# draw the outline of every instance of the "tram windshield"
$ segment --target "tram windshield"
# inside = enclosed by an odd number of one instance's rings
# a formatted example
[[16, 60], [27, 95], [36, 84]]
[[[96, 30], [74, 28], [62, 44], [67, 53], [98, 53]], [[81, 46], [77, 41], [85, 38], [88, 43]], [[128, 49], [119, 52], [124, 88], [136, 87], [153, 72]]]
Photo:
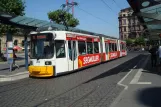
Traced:
[[49, 33], [42, 33], [38, 34], [35, 34], [31, 35], [31, 58], [34, 59], [41, 59], [39, 58], [44, 59], [48, 59], [53, 57], [54, 53], [54, 43], [52, 37], [53, 39], [53, 34]]

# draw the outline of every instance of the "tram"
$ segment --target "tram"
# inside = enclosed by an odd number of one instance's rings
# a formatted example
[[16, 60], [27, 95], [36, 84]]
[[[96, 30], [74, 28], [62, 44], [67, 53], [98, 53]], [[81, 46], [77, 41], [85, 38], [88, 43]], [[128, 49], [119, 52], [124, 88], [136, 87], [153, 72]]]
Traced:
[[103, 62], [119, 58], [127, 55], [126, 47], [126, 43], [127, 42], [106, 36], [89, 35], [91, 34], [73, 32], [69, 31], [54, 31], [50, 30], [52, 31], [48, 31], [34, 32], [30, 33], [31, 40], [30, 49], [31, 49], [30, 56], [30, 65], [28, 69], [30, 77], [47, 77], [56, 76], [65, 73], [80, 69], [86, 67]]

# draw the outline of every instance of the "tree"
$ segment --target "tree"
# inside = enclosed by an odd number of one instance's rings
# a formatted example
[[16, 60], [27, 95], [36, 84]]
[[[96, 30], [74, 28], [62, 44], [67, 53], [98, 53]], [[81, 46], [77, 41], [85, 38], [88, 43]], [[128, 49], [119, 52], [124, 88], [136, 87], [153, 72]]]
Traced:
[[[22, 2], [22, 0], [0, 0], [0, 11], [3, 12], [15, 15], [24, 15], [25, 13], [24, 14], [25, 6], [25, 2]], [[5, 33], [9, 30], [12, 34], [16, 33], [19, 29], [13, 26], [9, 25], [0, 24], [0, 34]]]
[[[22, 2], [22, 0], [0, 0], [0, 12], [9, 13], [9, 14], [18, 15], [23, 15], [25, 14], [24, 12], [25, 8], [25, 4], [26, 3]], [[12, 34], [19, 32], [21, 29], [15, 27], [10, 25], [7, 25], [0, 23], [0, 36], [8, 31], [10, 31], [11, 35]], [[0, 58], [2, 57], [1, 50], [1, 45], [0, 48]]]
[[57, 9], [59, 10], [54, 11], [50, 11], [48, 14], [48, 18], [53, 21], [57, 23], [58, 24], [62, 24], [66, 26], [73, 27], [77, 27], [75, 26], [79, 25], [79, 20], [73, 17], [73, 15], [63, 10]]
[[127, 46], [131, 46], [133, 44], [133, 40], [131, 39], [126, 39], [126, 42]]
[[145, 41], [143, 37], [139, 37], [135, 39], [135, 44], [138, 45], [144, 45], [145, 43]]

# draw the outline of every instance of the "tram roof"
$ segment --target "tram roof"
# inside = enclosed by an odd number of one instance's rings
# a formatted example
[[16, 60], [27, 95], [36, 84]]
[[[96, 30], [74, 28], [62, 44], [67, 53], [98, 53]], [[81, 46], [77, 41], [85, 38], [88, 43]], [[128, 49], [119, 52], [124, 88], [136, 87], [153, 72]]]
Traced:
[[159, 35], [161, 32], [161, 0], [127, 0], [130, 5], [134, 11], [134, 13], [133, 14], [137, 16], [141, 23], [144, 27], [145, 28], [143, 32], [147, 32], [149, 37], [152, 39], [160, 39], [159, 36]]
[[[25, 29], [29, 29], [35, 31], [37, 30], [35, 29], [43, 30], [47, 30], [48, 27], [51, 27], [56, 30], [61, 31], [65, 31], [65, 27], [64, 25], [56, 24], [56, 23], [43, 20], [32, 18], [24, 16], [18, 16], [10, 14], [4, 12], [0, 12], [0, 22], [6, 24], [15, 26]], [[80, 33], [83, 33], [92, 35], [103, 36], [115, 39], [117, 39], [117, 38], [109, 36], [102, 34], [100, 34], [84, 30], [76, 28], [69, 27], [69, 28], [68, 32], [69, 31]]]

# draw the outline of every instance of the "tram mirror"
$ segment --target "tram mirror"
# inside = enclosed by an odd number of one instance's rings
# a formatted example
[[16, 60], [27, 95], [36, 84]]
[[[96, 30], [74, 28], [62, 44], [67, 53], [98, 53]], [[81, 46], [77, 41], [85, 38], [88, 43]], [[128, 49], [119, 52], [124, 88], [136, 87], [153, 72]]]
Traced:
[[54, 33], [53, 32], [53, 36], [52, 40], [54, 40], [56, 38], [56, 34]]

